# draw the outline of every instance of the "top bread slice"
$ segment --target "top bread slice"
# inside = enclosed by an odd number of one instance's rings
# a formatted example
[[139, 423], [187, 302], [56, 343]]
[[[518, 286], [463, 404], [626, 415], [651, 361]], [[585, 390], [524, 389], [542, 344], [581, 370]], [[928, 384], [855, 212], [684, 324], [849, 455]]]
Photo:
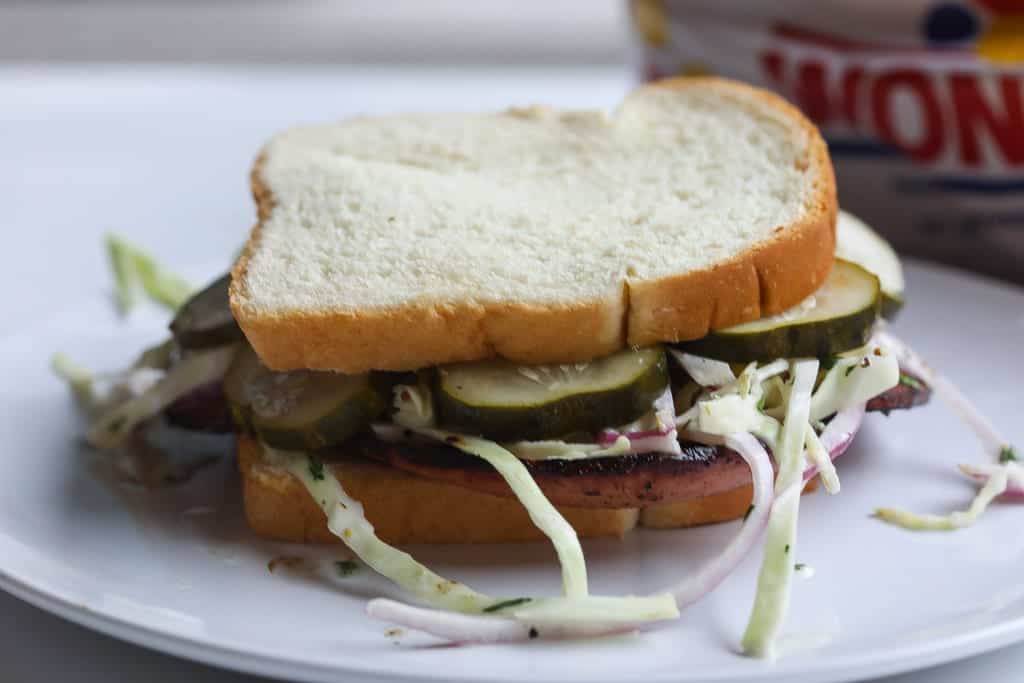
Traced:
[[307, 368], [355, 373], [373, 369], [401, 370], [497, 356], [528, 364], [584, 361], [628, 347], [698, 338], [710, 331], [776, 313], [800, 302], [824, 282], [833, 260], [837, 204], [834, 178], [825, 143], [813, 125], [785, 101], [765, 91], [717, 78], [667, 80], [637, 89], [613, 112], [560, 112], [538, 106], [492, 114], [425, 114], [356, 118], [334, 124], [293, 128], [269, 141], [251, 173], [260, 220], [234, 270], [230, 299], [235, 316], [263, 363], [276, 370]]

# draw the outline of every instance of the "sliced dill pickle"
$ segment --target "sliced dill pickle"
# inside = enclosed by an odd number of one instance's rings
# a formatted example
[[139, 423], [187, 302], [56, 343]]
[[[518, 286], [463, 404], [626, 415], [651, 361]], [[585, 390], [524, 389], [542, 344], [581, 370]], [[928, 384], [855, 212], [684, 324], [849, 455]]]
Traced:
[[903, 304], [905, 286], [901, 262], [896, 252], [888, 242], [861, 220], [849, 213], [840, 210], [837, 225], [837, 236], [836, 257], [855, 263], [878, 277], [882, 293], [881, 314], [884, 318], [892, 320]]
[[189, 299], [179, 310], [170, 324], [170, 329], [175, 339], [182, 348], [191, 349], [207, 348], [232, 343], [241, 339], [243, 335], [233, 316], [229, 303], [230, 274], [225, 274]]
[[251, 431], [251, 408], [247, 392], [247, 388], [250, 378], [261, 372], [265, 371], [257, 355], [248, 343], [240, 344], [223, 381], [223, 391], [232, 419], [239, 428], [244, 431]]
[[669, 381], [666, 355], [661, 347], [654, 347], [638, 350], [628, 350], [587, 363], [526, 366], [504, 361], [490, 361], [442, 366], [437, 369], [434, 386], [435, 406], [440, 424], [447, 428], [500, 441], [535, 440], [558, 437], [578, 433], [591, 433], [632, 422], [651, 410], [653, 401], [665, 391]]
[[225, 394], [230, 404], [233, 418], [254, 431], [265, 443], [278, 448], [293, 450], [312, 450], [341, 443], [362, 430], [385, 410], [386, 403], [381, 393], [372, 385], [369, 374], [355, 375], [308, 371], [276, 372], [266, 368], [249, 347], [239, 353], [225, 379]]
[[865, 345], [879, 314], [882, 297], [878, 278], [858, 265], [837, 259], [826, 281], [813, 295], [799, 305], [780, 314], [729, 328], [714, 331], [703, 338], [680, 344], [681, 348], [691, 353], [729, 362], [766, 362], [781, 358], [817, 357], [824, 358]]

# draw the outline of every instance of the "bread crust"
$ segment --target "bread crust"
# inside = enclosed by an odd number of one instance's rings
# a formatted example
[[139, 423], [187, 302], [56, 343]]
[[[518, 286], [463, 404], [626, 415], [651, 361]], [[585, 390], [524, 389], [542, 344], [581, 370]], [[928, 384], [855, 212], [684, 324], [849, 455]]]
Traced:
[[[363, 503], [367, 517], [381, 538], [390, 544], [419, 543], [445, 544], [500, 543], [540, 540], [544, 538], [516, 499], [489, 495], [444, 482], [432, 481], [355, 455], [330, 466], [349, 494]], [[238, 464], [242, 479], [245, 513], [250, 528], [261, 536], [280, 541], [304, 543], [338, 543], [338, 539], [328, 530], [325, 515], [294, 476], [263, 461], [260, 445], [253, 437], [242, 435], [238, 442]], [[681, 528], [743, 518], [751, 502], [752, 492], [749, 484], [733, 490], [694, 499], [657, 504], [641, 510], [633, 508], [618, 509], [557, 507], [581, 537], [621, 537], [639, 525], [654, 528]]]
[[400, 306], [356, 311], [314, 310], [268, 314], [248, 304], [246, 275], [250, 258], [260, 243], [262, 224], [274, 209], [274, 198], [262, 178], [263, 155], [255, 162], [250, 179], [260, 219], [232, 272], [231, 309], [250, 342], [265, 364], [274, 370], [317, 369], [356, 373], [373, 369], [410, 370], [443, 363], [500, 357], [527, 364], [587, 361], [627, 347], [700, 338], [712, 329], [731, 326], [785, 310], [812, 294], [824, 281], [833, 262], [837, 208], [835, 181], [827, 148], [816, 128], [794, 107], [772, 93], [732, 81], [715, 78], [677, 78], [646, 86], [657, 88], [714, 88], [757, 102], [796, 123], [805, 131], [809, 142], [805, 157], [798, 161], [813, 168], [817, 182], [804, 219], [796, 225], [779, 226], [773, 235], [733, 258], [707, 269], [654, 280], [625, 280], [621, 289], [611, 290], [602, 298], [565, 305], [540, 305], [462, 301], [442, 303], [411, 302]]
[[[417, 543], [441, 544], [533, 541], [543, 539], [543, 535], [532, 523], [519, 500], [476, 492], [450, 484], [429, 480], [354, 455], [330, 466], [348, 493], [363, 504], [367, 518], [383, 541], [394, 544]], [[253, 437], [242, 435], [238, 441], [238, 464], [242, 478], [245, 513], [250, 528], [259, 535], [279, 541], [306, 543], [338, 543], [338, 539], [328, 531], [326, 517], [297, 478], [282, 469], [263, 462], [261, 447]], [[640, 515], [637, 509], [589, 509], [561, 507], [560, 511], [582, 537], [622, 536], [636, 525]]]
[[838, 204], [834, 173], [826, 145], [817, 128], [797, 108], [773, 93], [721, 78], [671, 78], [649, 86], [674, 88], [701, 87], [741, 92], [798, 123], [808, 136], [809, 144], [806, 155], [797, 164], [811, 166], [818, 181], [804, 220], [796, 225], [776, 227], [773, 235], [733, 258], [707, 269], [652, 281], [629, 282], [629, 313], [627, 327], [627, 343], [634, 346], [699, 339], [712, 330], [728, 327], [778, 313], [795, 305], [814, 292], [826, 279], [834, 260]]

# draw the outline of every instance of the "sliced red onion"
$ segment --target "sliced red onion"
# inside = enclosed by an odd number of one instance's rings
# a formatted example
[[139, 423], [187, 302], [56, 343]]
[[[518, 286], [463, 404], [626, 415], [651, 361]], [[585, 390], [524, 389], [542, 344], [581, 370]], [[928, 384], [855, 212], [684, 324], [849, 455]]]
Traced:
[[652, 622], [625, 622], [590, 620], [543, 621], [533, 624], [504, 617], [463, 614], [413, 606], [388, 599], [374, 599], [367, 604], [366, 611], [369, 616], [446, 640], [456, 644], [487, 644], [521, 642], [539, 638], [548, 639], [576, 639], [600, 637], [634, 632]]
[[983, 464], [979, 465], [963, 464], [958, 466], [962, 473], [980, 485], [985, 485], [991, 477], [1002, 471], [1008, 473], [1007, 485], [1001, 496], [1001, 498], [1018, 501], [1024, 501], [1024, 469], [1014, 463], [1007, 463], [1003, 464]]
[[723, 445], [737, 452], [750, 467], [753, 486], [752, 503], [739, 531], [720, 554], [710, 560], [684, 581], [665, 589], [673, 595], [680, 610], [694, 603], [712, 591], [731, 573], [753, 548], [767, 526], [773, 501], [773, 467], [767, 452], [758, 440], [748, 432], [721, 437], [701, 435], [704, 440], [714, 445]]
[[874, 339], [894, 353], [902, 366], [912, 373], [922, 378], [935, 392], [974, 432], [983, 445], [988, 454], [994, 459], [998, 459], [1010, 445], [998, 432], [994, 426], [960, 390], [955, 384], [933, 369], [912, 349], [906, 343], [885, 331], [878, 331]]
[[645, 453], [654, 452], [681, 455], [681, 450], [678, 440], [674, 402], [670, 386], [654, 401], [653, 407], [657, 421], [661, 425], [660, 429], [621, 432], [614, 430], [603, 430], [597, 437], [598, 443], [605, 446], [613, 445], [620, 437], [626, 437], [630, 443], [629, 453]]
[[[866, 409], [866, 403], [837, 412], [819, 436], [819, 440], [833, 461], [840, 456], [848, 449], [861, 425]], [[805, 468], [802, 480], [806, 481], [818, 474], [818, 467], [812, 465]]]

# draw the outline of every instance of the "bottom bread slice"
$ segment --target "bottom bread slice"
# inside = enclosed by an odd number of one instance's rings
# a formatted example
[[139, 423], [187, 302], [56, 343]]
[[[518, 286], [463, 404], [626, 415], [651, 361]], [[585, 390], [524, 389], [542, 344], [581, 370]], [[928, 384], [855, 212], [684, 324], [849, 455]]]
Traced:
[[[530, 541], [544, 538], [516, 499], [496, 496], [421, 477], [355, 455], [329, 464], [347, 492], [364, 505], [367, 517], [383, 540], [389, 543], [473, 543]], [[339, 540], [328, 531], [325, 516], [298, 480], [284, 470], [263, 461], [261, 444], [249, 435], [238, 439], [238, 463], [242, 478], [245, 512], [250, 528], [259, 535], [276, 540], [305, 543], [331, 543]], [[557, 507], [581, 537], [622, 536], [639, 525], [658, 528], [679, 528], [735, 519], [745, 515], [751, 500], [751, 490], [749, 486], [701, 498], [653, 505], [642, 510], [634, 508], [617, 509]]]

